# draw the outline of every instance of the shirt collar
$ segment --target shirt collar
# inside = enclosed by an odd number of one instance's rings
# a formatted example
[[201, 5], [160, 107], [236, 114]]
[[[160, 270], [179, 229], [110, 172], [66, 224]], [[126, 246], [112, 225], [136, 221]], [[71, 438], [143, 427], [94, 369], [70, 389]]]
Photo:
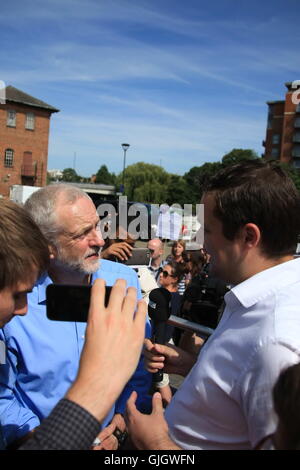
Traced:
[[149, 267], [151, 271], [157, 271], [163, 268], [164, 264], [161, 260], [161, 262], [159, 267], [157, 268], [152, 267], [151, 262], [151, 257], [150, 260], [148, 267]]
[[262, 271], [232, 288], [224, 297], [227, 306], [232, 308], [239, 305], [248, 308], [263, 300], [269, 296], [275, 293], [280, 289], [283, 289], [287, 286], [300, 281], [300, 258], [288, 261]]
[[53, 283], [47, 272], [39, 278], [36, 284], [36, 286], [38, 294], [38, 303], [41, 303], [46, 301], [46, 289], [48, 285]]

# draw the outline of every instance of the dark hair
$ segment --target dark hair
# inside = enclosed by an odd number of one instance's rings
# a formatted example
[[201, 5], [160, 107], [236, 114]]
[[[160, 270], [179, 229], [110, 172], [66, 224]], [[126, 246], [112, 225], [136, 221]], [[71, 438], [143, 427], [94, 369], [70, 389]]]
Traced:
[[262, 240], [262, 250], [268, 257], [276, 257], [295, 253], [298, 236], [300, 232], [300, 196], [292, 180], [280, 166], [273, 162], [267, 162], [257, 159], [236, 164], [222, 170], [209, 180], [203, 192], [215, 194], [215, 207], [214, 214], [223, 224], [223, 236], [232, 241], [241, 227], [248, 223], [254, 223], [260, 228]]
[[178, 278], [178, 282], [183, 278], [184, 274], [184, 267], [183, 263], [178, 263], [174, 261], [170, 261], [166, 263], [165, 266], [170, 266], [172, 270], [172, 276], [176, 278]]
[[19, 282], [27, 278], [28, 274], [33, 268], [37, 269], [39, 274], [47, 270], [49, 259], [49, 252], [48, 245], [40, 230], [26, 210], [14, 203], [8, 200], [0, 200], [0, 215], [1, 219], [0, 228], [0, 290], [14, 286]]
[[300, 449], [300, 363], [289, 367], [281, 372], [273, 389], [273, 399], [274, 407], [279, 419], [281, 427], [284, 432], [283, 440], [286, 449]]
[[206, 263], [206, 257], [205, 255], [202, 251], [199, 250], [195, 251], [190, 251], [186, 252], [187, 254], [187, 262], [191, 262], [192, 266], [191, 270], [190, 271], [193, 278], [195, 276], [201, 273], [203, 267]]

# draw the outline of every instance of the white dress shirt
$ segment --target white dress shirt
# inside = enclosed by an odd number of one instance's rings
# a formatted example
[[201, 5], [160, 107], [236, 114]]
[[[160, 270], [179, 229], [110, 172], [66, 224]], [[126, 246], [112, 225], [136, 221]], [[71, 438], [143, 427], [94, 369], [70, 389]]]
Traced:
[[275, 431], [276, 425], [276, 417], [272, 407], [272, 389], [281, 370], [300, 361], [300, 259], [295, 259], [263, 271], [234, 287], [225, 296], [226, 307], [219, 325], [202, 349], [197, 362], [174, 397], [165, 414], [171, 437], [182, 449], [251, 449], [265, 436]]

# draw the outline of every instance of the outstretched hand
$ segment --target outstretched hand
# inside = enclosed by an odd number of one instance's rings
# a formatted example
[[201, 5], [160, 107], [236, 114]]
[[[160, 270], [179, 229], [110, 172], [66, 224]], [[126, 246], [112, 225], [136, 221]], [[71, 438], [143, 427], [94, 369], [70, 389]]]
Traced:
[[97, 279], [92, 289], [85, 344], [82, 352], [77, 379], [67, 394], [67, 398], [76, 402], [89, 411], [100, 421], [104, 418], [120, 394], [136, 368], [140, 357], [145, 329], [146, 312], [147, 308], [145, 302], [139, 300], [136, 314], [137, 290], [131, 286], [126, 292], [126, 281], [118, 279], [112, 289], [108, 305], [104, 306], [105, 292], [105, 282], [101, 279]]
[[133, 247], [128, 243], [124, 241], [125, 242], [117, 242], [113, 243], [109, 246], [103, 250], [101, 252], [101, 258], [105, 259], [109, 259], [112, 257], [117, 257], [120, 261], [125, 261], [129, 259], [132, 253], [132, 249]]
[[173, 345], [164, 345], [153, 343], [148, 339], [144, 339], [144, 347], [143, 351], [145, 359], [145, 367], [150, 373], [154, 373], [163, 368], [165, 373], [173, 374], [178, 374], [183, 376], [187, 375], [194, 364], [196, 360], [196, 356], [181, 349]]
[[125, 419], [129, 433], [129, 435], [136, 448], [140, 450], [155, 450], [178, 449], [180, 448], [170, 439], [168, 432], [168, 425], [164, 418], [164, 412], [161, 395], [158, 392], [153, 395], [152, 402], [152, 413], [149, 415], [143, 414], [138, 411], [135, 404], [137, 397], [137, 393], [133, 391], [127, 402], [127, 406], [125, 415]]

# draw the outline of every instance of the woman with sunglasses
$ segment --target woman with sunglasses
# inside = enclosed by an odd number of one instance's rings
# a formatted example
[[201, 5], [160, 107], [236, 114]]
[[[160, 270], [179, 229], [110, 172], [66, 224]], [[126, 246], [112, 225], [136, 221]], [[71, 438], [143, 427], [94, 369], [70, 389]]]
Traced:
[[[182, 296], [178, 292], [178, 285], [180, 281], [184, 275], [184, 265], [180, 263], [176, 263], [175, 261], [170, 261], [164, 265], [163, 269], [160, 274], [159, 279], [160, 288], [161, 286], [171, 293], [171, 315], [179, 315], [181, 307], [181, 302]], [[169, 385], [169, 378], [168, 374], [163, 374], [163, 381], [155, 385], [161, 394], [165, 406], [170, 402], [172, 397], [172, 393], [171, 389]], [[166, 343], [170, 341], [174, 332], [174, 327], [167, 324], [166, 329], [165, 337], [166, 339]]]

